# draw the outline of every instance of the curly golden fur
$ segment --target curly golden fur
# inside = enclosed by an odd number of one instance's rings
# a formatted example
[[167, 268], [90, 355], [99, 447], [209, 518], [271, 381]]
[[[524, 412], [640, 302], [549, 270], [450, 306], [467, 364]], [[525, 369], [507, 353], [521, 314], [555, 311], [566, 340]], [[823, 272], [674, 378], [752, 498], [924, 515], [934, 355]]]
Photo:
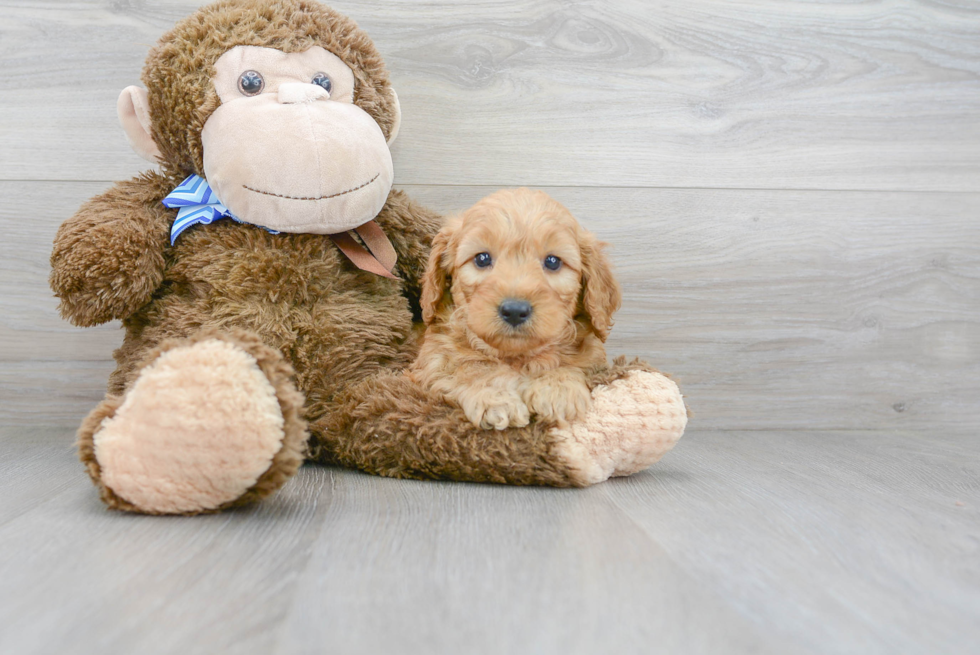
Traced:
[[621, 301], [621, 292], [598, 240], [581, 226], [566, 208], [542, 191], [519, 189], [496, 192], [452, 220], [435, 236], [430, 263], [423, 278], [422, 309], [428, 328], [418, 359], [411, 369], [412, 378], [459, 404], [471, 422], [484, 429], [526, 426], [532, 416], [566, 425], [590, 409], [590, 390], [586, 382], [586, 371], [607, 361], [603, 344]]

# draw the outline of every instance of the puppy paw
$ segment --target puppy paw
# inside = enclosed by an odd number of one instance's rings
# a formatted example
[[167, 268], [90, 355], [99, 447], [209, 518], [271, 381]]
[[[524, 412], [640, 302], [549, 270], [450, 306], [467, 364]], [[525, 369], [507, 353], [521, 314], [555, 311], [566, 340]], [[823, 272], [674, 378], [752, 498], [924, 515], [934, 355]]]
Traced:
[[490, 429], [503, 430], [509, 427], [524, 427], [529, 423], [530, 415], [527, 406], [523, 403], [519, 402], [509, 405], [496, 405], [488, 407], [479, 425], [484, 429]]
[[510, 397], [503, 397], [497, 396], [487, 399], [477, 399], [463, 405], [464, 411], [471, 422], [478, 427], [485, 429], [503, 430], [509, 427], [524, 427], [530, 422], [530, 413], [528, 407], [517, 395]]
[[546, 382], [529, 385], [524, 392], [524, 400], [531, 412], [541, 420], [566, 424], [575, 420], [586, 413], [591, 407], [591, 393], [584, 381], [568, 380], [563, 382]]

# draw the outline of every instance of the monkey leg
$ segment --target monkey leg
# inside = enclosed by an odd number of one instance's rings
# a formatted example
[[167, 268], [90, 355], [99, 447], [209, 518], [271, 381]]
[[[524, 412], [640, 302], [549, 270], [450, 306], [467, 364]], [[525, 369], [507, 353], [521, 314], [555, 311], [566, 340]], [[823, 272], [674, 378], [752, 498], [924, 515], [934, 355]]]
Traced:
[[224, 332], [208, 330], [187, 339], [165, 341], [148, 356], [122, 395], [109, 395], [84, 420], [78, 432], [79, 453], [106, 504], [116, 509], [152, 514], [193, 514], [216, 511], [258, 500], [278, 489], [302, 464], [308, 434], [301, 413], [304, 399], [291, 382], [292, 370], [278, 351], [263, 344], [256, 335], [240, 331]]
[[323, 463], [335, 463], [390, 477], [441, 479], [522, 485], [587, 486], [617, 475], [627, 475], [646, 468], [670, 450], [683, 433], [688, 415], [676, 384], [639, 361], [627, 364], [623, 357], [608, 368], [592, 372], [593, 408], [580, 420], [565, 428], [537, 421], [524, 428], [511, 428], [501, 431], [476, 428], [457, 407], [421, 388], [406, 376], [388, 371], [360, 382], [341, 395], [329, 412], [311, 423], [311, 457]]

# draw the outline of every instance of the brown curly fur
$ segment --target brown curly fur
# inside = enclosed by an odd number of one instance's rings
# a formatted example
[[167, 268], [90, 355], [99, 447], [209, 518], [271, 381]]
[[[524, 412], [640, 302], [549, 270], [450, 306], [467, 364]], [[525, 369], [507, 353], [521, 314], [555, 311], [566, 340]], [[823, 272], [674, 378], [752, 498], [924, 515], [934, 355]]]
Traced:
[[[564, 461], [554, 455], [555, 437], [550, 430], [554, 423], [536, 422], [524, 427], [499, 431], [476, 428], [460, 409], [449, 404], [439, 395], [430, 393], [407, 376], [386, 371], [350, 387], [337, 397], [334, 411], [310, 423], [311, 432], [318, 436], [311, 456], [322, 463], [343, 465], [390, 477], [446, 480], [563, 487], [584, 485]], [[586, 380], [590, 388], [622, 378], [636, 370], [655, 371], [638, 360], [628, 364], [621, 358], [611, 366], [596, 367], [587, 373]]]
[[[462, 413], [394, 372], [405, 368], [417, 354], [420, 283], [440, 217], [393, 190], [377, 219], [399, 253], [395, 281], [357, 270], [324, 235], [276, 234], [227, 220], [189, 230], [171, 247], [168, 235], [175, 213], [159, 203], [190, 171], [203, 174], [200, 128], [218, 103], [210, 79], [213, 64], [223, 52], [239, 44], [270, 46], [294, 52], [319, 44], [348, 63], [358, 79], [355, 103], [374, 117], [387, 135], [393, 124], [392, 97], [384, 64], [368, 37], [349, 19], [307, 0], [275, 0], [267, 2], [223, 1], [201, 9], [173, 29], [150, 54], [142, 77], [149, 90], [154, 137], [163, 154], [162, 172], [149, 172], [120, 184], [88, 202], [58, 230], [51, 258], [51, 287], [60, 299], [60, 313], [77, 326], [90, 326], [121, 318], [125, 331], [124, 343], [114, 354], [118, 367], [109, 379], [107, 398], [87, 418], [79, 430], [80, 453], [97, 485], [100, 475], [91, 440], [103, 418], [112, 415], [143, 367], [170, 346], [217, 334], [253, 353], [272, 382], [291, 429], [273, 466], [237, 504], [260, 498], [277, 488], [298, 466], [302, 438], [300, 404], [311, 428], [310, 456], [319, 462], [343, 464], [380, 475], [566, 486], [574, 483], [572, 473], [554, 454], [545, 424], [491, 434], [473, 427]], [[592, 372], [590, 382], [625, 376], [627, 367]], [[103, 499], [113, 508], [138, 510], [102, 487]]]

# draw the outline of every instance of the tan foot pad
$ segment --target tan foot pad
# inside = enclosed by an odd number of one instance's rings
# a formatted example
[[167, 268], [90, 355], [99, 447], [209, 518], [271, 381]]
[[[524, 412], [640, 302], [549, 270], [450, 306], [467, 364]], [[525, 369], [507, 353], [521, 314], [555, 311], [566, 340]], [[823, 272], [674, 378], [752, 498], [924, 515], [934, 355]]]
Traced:
[[566, 428], [553, 428], [552, 433], [558, 440], [557, 451], [574, 470], [573, 476], [576, 482], [583, 485], [595, 484], [613, 476], [625, 476], [645, 469], [657, 461], [672, 448], [682, 435], [687, 423], [687, 412], [677, 385], [662, 374], [644, 371], [634, 371], [625, 377], [593, 390], [593, 406], [586, 415]]
[[95, 456], [101, 468], [102, 482], [118, 495], [146, 512], [183, 513], [214, 509], [243, 495], [268, 470], [284, 439], [284, 420], [274, 388], [251, 355], [227, 341], [211, 339], [166, 351], [143, 371], [112, 418], [105, 419], [94, 437]]

